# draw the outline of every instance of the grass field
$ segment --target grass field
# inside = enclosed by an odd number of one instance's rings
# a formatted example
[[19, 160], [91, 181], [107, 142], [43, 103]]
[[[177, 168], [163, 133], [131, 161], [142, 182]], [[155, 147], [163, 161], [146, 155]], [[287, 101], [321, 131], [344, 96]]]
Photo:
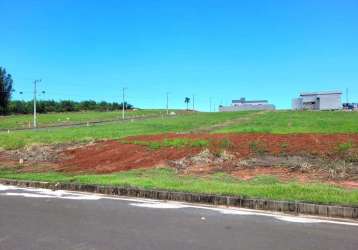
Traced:
[[202, 193], [226, 195], [238, 195], [253, 198], [263, 198], [277, 200], [302, 201], [329, 204], [358, 205], [358, 190], [347, 190], [330, 185], [314, 183], [310, 184], [300, 184], [296, 182], [290, 182], [286, 183], [278, 181], [275, 177], [269, 176], [260, 176], [248, 181], [241, 181], [224, 174], [217, 174], [207, 177], [180, 176], [176, 174], [173, 169], [163, 168], [158, 169], [150, 169], [146, 170], [140, 169], [111, 174], [101, 175], [68, 175], [61, 173], [54, 172], [38, 173], [17, 173], [12, 170], [0, 170], [0, 178], [26, 180], [44, 181], [53, 182], [73, 182], [85, 184], [93, 184], [123, 186], [131, 186], [149, 189], [158, 189]]
[[108, 124], [88, 127], [64, 128], [59, 128], [47, 130], [13, 131], [8, 134], [7, 132], [0, 132], [0, 148], [9, 149], [21, 148], [26, 145], [34, 143], [44, 143], [42, 144], [83, 141], [89, 141], [99, 139], [116, 139], [132, 135], [152, 134], [170, 132], [184, 132], [196, 128], [204, 126], [209, 126], [230, 120], [251, 115], [254, 112], [238, 112], [234, 113], [196, 113], [191, 115], [187, 115], [162, 118], [156, 118], [145, 120], [112, 124]]
[[351, 133], [358, 133], [358, 112], [339, 112], [323, 111], [319, 112], [305, 111], [306, 112], [298, 111], [278, 111], [274, 112], [267, 112], [255, 117], [255, 119], [243, 122], [214, 131], [217, 132], [253, 132], [276, 133]]
[[[32, 143], [59, 143], [66, 142], [87, 141], [99, 139], [116, 139], [131, 135], [152, 134], [171, 132], [185, 132], [203, 127], [208, 127], [219, 124], [223, 124], [234, 120], [225, 127], [212, 131], [221, 133], [234, 132], [294, 133], [358, 133], [358, 112], [308, 112], [278, 111], [260, 113], [254, 112], [203, 113], [197, 113], [189, 115], [164, 118], [155, 118], [146, 120], [102, 125], [87, 127], [65, 128], [58, 128], [49, 130], [25, 131], [0, 132], [0, 148], [9, 149], [19, 148]], [[1, 123], [5, 121], [12, 118], [2, 118]], [[238, 121], [237, 118], [247, 118]], [[77, 112], [74, 116], [81, 116]]]
[[[110, 120], [121, 119], [122, 115], [121, 111], [100, 112], [98, 111], [88, 111], [86, 112], [72, 112], [60, 113], [38, 114], [38, 125], [43, 126], [65, 124], [70, 124], [82, 122], [90, 122], [106, 120]], [[22, 115], [0, 116], [0, 129], [28, 128], [30, 124], [32, 127], [33, 115], [31, 114], [27, 115]], [[150, 115], [164, 113], [164, 110], [151, 110], [142, 110], [130, 111], [126, 112], [126, 117], [135, 116]]]

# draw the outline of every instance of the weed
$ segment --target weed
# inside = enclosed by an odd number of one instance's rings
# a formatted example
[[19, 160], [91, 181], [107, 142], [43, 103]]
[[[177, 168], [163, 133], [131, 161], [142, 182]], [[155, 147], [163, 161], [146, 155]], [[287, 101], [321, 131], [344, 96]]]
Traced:
[[249, 146], [250, 152], [255, 154], [262, 155], [268, 152], [266, 145], [262, 144], [264, 143], [260, 141], [251, 141], [249, 144]]
[[163, 147], [170, 147], [179, 148], [187, 146], [190, 144], [190, 140], [183, 138], [178, 138], [174, 139], [164, 139], [162, 143]]
[[289, 145], [288, 142], [284, 142], [280, 144], [280, 155], [285, 156], [287, 156], [287, 150]]
[[337, 160], [335, 161], [328, 161], [326, 165], [328, 170], [329, 176], [332, 179], [344, 179], [347, 177], [349, 170], [352, 166], [352, 164], [347, 162], [344, 160]]
[[357, 145], [352, 142], [353, 141], [347, 141], [349, 142], [338, 144], [337, 147], [338, 155], [343, 159], [344, 159], [349, 162], [358, 162], [358, 150]]
[[191, 141], [191, 147], [197, 147], [201, 148], [208, 147], [209, 145], [209, 141], [207, 140], [193, 140], [195, 141]]
[[223, 149], [229, 149], [233, 147], [233, 144], [229, 139], [225, 138], [221, 140], [220, 139], [219, 147]]
[[165, 139], [162, 141], [153, 141], [149, 142], [143, 141], [136, 141], [132, 142], [133, 144], [142, 145], [148, 146], [150, 149], [155, 150], [162, 148], [166, 148], [171, 147], [175, 148], [190, 147], [196, 147], [203, 148], [208, 146], [209, 142], [206, 140], [194, 140], [183, 138], [177, 138], [175, 139]]
[[212, 150], [212, 153], [214, 157], [219, 158], [221, 157], [222, 151], [223, 150]]
[[352, 142], [351, 141], [347, 141], [349, 142], [343, 143], [338, 144], [337, 149], [340, 154], [346, 154], [353, 146]]
[[283, 150], [287, 150], [287, 149], [289, 145], [287, 142], [284, 142], [280, 144], [281, 149]]
[[147, 145], [150, 149], [155, 150], [157, 150], [161, 148], [162, 146], [163, 145], [159, 142], [149, 142]]

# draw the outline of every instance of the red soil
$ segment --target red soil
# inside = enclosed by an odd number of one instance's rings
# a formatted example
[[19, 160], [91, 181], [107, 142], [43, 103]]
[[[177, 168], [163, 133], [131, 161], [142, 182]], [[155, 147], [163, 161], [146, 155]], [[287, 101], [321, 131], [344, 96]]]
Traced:
[[[348, 134], [337, 134], [333, 135], [311, 134], [282, 135], [262, 134], [162, 134], [155, 135], [128, 137], [124, 140], [127, 142], [136, 141], [161, 141], [164, 139], [185, 138], [190, 139], [203, 139], [210, 140], [210, 148], [214, 150], [219, 148], [221, 142], [225, 139], [231, 142], [230, 147], [226, 149], [240, 158], [245, 158], [255, 153], [250, 145], [254, 142], [271, 154], [287, 154], [291, 155], [304, 154], [316, 155], [326, 157], [335, 157], [337, 154], [337, 146], [341, 143], [345, 143], [349, 141], [358, 144], [358, 135]], [[65, 160], [60, 163], [59, 170], [68, 171], [114, 172], [115, 171], [127, 170], [135, 168], [152, 167], [166, 164], [168, 160], [175, 160], [198, 153], [202, 149], [193, 147], [179, 148], [163, 148], [156, 150], [152, 150], [145, 146], [115, 141], [102, 141], [89, 146], [65, 151]]]
[[90, 172], [105, 173], [140, 168], [144, 168], [165, 165], [168, 160], [173, 160], [182, 158], [188, 155], [199, 153], [200, 149], [196, 148], [186, 149], [180, 149], [168, 148], [157, 150], [153, 150], [149, 149], [145, 146], [130, 144], [124, 144], [117, 141], [104, 141], [82, 148], [74, 149], [65, 151], [65, 160], [61, 162], [56, 170], [72, 172]]
[[143, 136], [126, 137], [126, 141], [160, 141], [164, 139], [186, 138], [189, 139], [203, 139], [210, 140], [212, 149], [219, 148], [222, 141], [227, 140], [231, 142], [231, 146], [227, 149], [234, 153], [240, 158], [244, 158], [255, 152], [253, 152], [253, 144], [255, 144], [258, 150], [264, 150], [269, 153], [274, 155], [283, 154], [294, 155], [305, 154], [329, 157], [333, 157], [337, 156], [338, 148], [338, 144], [350, 142], [354, 145], [358, 144], [358, 134], [290, 134], [280, 135], [252, 133], [246, 134], [185, 134], [181, 135], [177, 134], [166, 134]]
[[9, 155], [5, 152], [0, 152], [0, 163], [1, 163], [0, 165], [12, 167], [16, 166], [17, 161], [11, 160]]
[[281, 180], [290, 180], [294, 179], [303, 182], [307, 182], [314, 179], [314, 180], [318, 180], [323, 177], [322, 176], [316, 173], [309, 173], [295, 172], [291, 171], [287, 168], [283, 167], [257, 167], [259, 168], [242, 169], [235, 171], [231, 172], [232, 175], [239, 178], [244, 180], [248, 180], [260, 175], [273, 175], [277, 177]]
[[[356, 151], [358, 143], [358, 134], [294, 134], [284, 135], [262, 134], [248, 134], [166, 134], [128, 137], [123, 140], [127, 142], [140, 141], [161, 141], [165, 139], [185, 138], [194, 140], [199, 139], [209, 140], [210, 144], [209, 148], [213, 152], [224, 149], [228, 151], [238, 159], [245, 159], [257, 153], [257, 150], [263, 150], [267, 153], [273, 155], [313, 155], [331, 159], [335, 159], [341, 157], [337, 146], [342, 143], [352, 142]], [[116, 141], [101, 141], [80, 148], [64, 150], [60, 162], [55, 163], [54, 170], [69, 172], [85, 172], [106, 173], [141, 168], [148, 168], [168, 165], [168, 161], [175, 160], [198, 154], [202, 149], [197, 147], [175, 148], [162, 148], [155, 150], [150, 149], [146, 146], [127, 143]], [[233, 175], [244, 179], [248, 179], [261, 174], [270, 174], [278, 176], [282, 180], [295, 178], [304, 182], [314, 179], [314, 180], [325, 178], [318, 173], [304, 173], [290, 171], [286, 168], [280, 168], [260, 167], [252, 169], [243, 169], [230, 171]], [[358, 186], [357, 182], [346, 182], [343, 186], [353, 187]], [[4, 162], [6, 158], [0, 157], [0, 163]]]

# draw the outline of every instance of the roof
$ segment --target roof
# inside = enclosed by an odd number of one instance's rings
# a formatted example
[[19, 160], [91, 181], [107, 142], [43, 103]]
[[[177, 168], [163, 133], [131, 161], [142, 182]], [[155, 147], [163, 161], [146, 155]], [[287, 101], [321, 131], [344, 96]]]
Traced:
[[302, 103], [316, 102], [318, 98], [314, 96], [309, 96], [307, 97], [302, 100], [304, 102]]
[[252, 100], [248, 101], [244, 100], [232, 100], [232, 103], [268, 103], [268, 101], [266, 100]]
[[340, 91], [320, 91], [318, 92], [304, 92], [300, 93], [300, 96], [305, 96], [320, 95], [329, 95], [338, 94], [342, 94], [342, 92]]

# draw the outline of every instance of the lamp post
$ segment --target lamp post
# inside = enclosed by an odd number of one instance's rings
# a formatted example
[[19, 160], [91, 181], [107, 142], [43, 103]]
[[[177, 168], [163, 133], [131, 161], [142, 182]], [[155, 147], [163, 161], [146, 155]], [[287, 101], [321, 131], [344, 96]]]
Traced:
[[122, 118], [124, 121], [125, 117], [125, 90], [128, 88], [122, 88]]
[[37, 99], [36, 101], [37, 97], [37, 83], [41, 82], [42, 80], [40, 79], [38, 80], [34, 80], [34, 88], [33, 105], [33, 127], [36, 128], [37, 128]]
[[[33, 128], [37, 128], [37, 83], [41, 82], [43, 80], [39, 79], [38, 80], [34, 80], [33, 85], [34, 83], [33, 98]], [[23, 91], [19, 91], [19, 94], [23, 95]], [[45, 94], [45, 91], [41, 91], [42, 94]]]

